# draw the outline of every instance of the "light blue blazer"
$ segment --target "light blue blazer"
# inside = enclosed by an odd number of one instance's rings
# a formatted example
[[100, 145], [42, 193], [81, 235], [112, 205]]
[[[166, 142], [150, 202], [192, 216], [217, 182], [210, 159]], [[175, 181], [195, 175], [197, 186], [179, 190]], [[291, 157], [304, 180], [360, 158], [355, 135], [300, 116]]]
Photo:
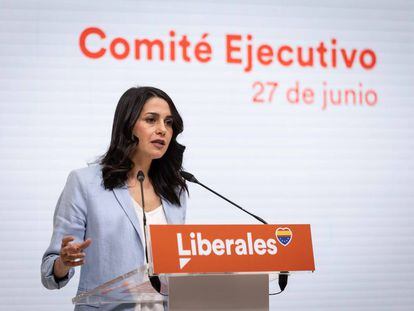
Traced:
[[[63, 237], [69, 235], [75, 237], [75, 242], [80, 242], [92, 238], [92, 244], [86, 249], [85, 264], [81, 266], [80, 279], [78, 289], [78, 293], [90, 290], [116, 277], [132, 270], [143, 264], [145, 260], [143, 243], [144, 239], [141, 233], [139, 222], [134, 207], [132, 199], [126, 186], [112, 190], [105, 190], [102, 184], [102, 174], [100, 165], [93, 165], [88, 167], [72, 171], [69, 175], [63, 191], [58, 200], [55, 211], [53, 225], [53, 233], [50, 244], [43, 256], [41, 267], [41, 279], [44, 286], [49, 289], [59, 289], [66, 285], [74, 274], [74, 268], [70, 269], [68, 277], [62, 280], [56, 281], [53, 274], [54, 261], [58, 257]], [[186, 208], [186, 194], [184, 190], [180, 197], [181, 206], [174, 205], [162, 199], [162, 203], [167, 221], [171, 224], [181, 224], [185, 222]]]

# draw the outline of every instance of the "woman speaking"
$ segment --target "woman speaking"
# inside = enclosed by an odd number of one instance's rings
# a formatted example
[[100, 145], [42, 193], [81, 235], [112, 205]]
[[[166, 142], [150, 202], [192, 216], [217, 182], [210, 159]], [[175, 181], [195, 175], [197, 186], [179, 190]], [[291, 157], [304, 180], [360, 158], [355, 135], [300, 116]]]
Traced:
[[[145, 244], [142, 221], [141, 188], [136, 176], [140, 170], [144, 173], [143, 191], [147, 224], [181, 224], [185, 222], [187, 187], [180, 174], [185, 147], [176, 141], [177, 135], [183, 131], [183, 122], [171, 98], [162, 90], [152, 87], [138, 87], [127, 90], [121, 97], [117, 106], [114, 118], [110, 146], [97, 164], [71, 172], [56, 205], [53, 223], [53, 233], [50, 244], [43, 257], [41, 267], [41, 277], [43, 285], [49, 289], [58, 289], [66, 285], [74, 274], [74, 267], [81, 266], [78, 294], [92, 289], [145, 263]], [[96, 306], [76, 306], [74, 310], [96, 310]], [[115, 310], [134, 309], [131, 305], [118, 305]], [[164, 309], [162, 305], [151, 306], [155, 310]]]

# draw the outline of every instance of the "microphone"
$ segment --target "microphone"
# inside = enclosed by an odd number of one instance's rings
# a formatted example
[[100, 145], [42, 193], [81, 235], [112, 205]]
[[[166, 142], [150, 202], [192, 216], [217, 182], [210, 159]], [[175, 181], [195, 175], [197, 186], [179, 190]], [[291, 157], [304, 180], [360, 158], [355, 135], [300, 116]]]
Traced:
[[259, 221], [264, 224], [268, 224], [267, 222], [260, 217], [246, 210], [240, 206], [221, 195], [203, 184], [196, 179], [195, 176], [190, 173], [184, 171], [180, 171], [181, 176], [186, 180], [200, 185], [221, 198], [225, 200], [239, 209], [253, 217]]
[[[144, 182], [145, 177], [144, 173], [140, 170], [137, 175], [137, 178], [142, 185], [143, 180]], [[142, 195], [142, 199], [143, 201], [143, 196]], [[145, 202], [141, 202], [143, 203]]]
[[288, 280], [288, 276], [287, 271], [282, 271], [281, 270], [282, 274], [279, 274], [279, 278], [278, 283], [281, 290], [282, 293], [287, 285]]
[[[146, 234], [147, 228], [146, 216], [145, 211], [144, 194], [143, 187], [143, 182], [145, 178], [145, 177], [144, 173], [140, 170], [137, 175], [137, 178], [140, 183], [141, 195], [141, 201], [143, 213], [143, 226], [144, 238], [145, 248], [144, 246], [145, 252], [145, 257], [148, 265], [149, 262], [148, 257], [147, 238]], [[158, 276], [150, 276], [149, 274], [149, 279], [152, 286], [157, 292], [161, 294], [161, 284], [160, 280]]]
[[[194, 175], [188, 172], [184, 171], [180, 171], [181, 176], [187, 181], [198, 184], [223, 199], [235, 206], [244, 212], [248, 214], [264, 224], [268, 224], [267, 222], [260, 217], [246, 210], [240, 206], [221, 195], [198, 181]], [[279, 279], [278, 281], [280, 289], [280, 292], [276, 293], [272, 293], [268, 295], [271, 295], [279, 294], [284, 291], [285, 287], [287, 286], [288, 278], [288, 271], [281, 271], [281, 274], [279, 274]]]

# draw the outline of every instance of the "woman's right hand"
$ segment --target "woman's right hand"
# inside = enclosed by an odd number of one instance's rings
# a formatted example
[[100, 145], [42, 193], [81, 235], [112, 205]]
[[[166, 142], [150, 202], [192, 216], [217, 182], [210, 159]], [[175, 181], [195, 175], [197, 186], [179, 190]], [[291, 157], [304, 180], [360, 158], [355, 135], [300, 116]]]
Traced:
[[92, 239], [88, 239], [81, 243], [71, 243], [75, 238], [71, 236], [65, 236], [62, 240], [60, 252], [59, 257], [55, 260], [54, 267], [54, 274], [56, 278], [62, 278], [66, 276], [70, 268], [73, 267], [83, 265], [85, 262], [85, 253], [82, 251], [85, 249], [92, 243]]

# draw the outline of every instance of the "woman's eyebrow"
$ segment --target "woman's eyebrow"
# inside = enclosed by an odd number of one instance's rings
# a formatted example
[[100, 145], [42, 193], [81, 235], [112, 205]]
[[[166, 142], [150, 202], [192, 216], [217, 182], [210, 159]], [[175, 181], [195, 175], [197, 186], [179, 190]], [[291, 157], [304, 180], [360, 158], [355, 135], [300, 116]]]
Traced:
[[[148, 112], [144, 114], [147, 115], [151, 115], [159, 117], [160, 115], [159, 113], [155, 112]], [[174, 116], [170, 115], [166, 115], [168, 116], [165, 116], [165, 118], [171, 118]]]

